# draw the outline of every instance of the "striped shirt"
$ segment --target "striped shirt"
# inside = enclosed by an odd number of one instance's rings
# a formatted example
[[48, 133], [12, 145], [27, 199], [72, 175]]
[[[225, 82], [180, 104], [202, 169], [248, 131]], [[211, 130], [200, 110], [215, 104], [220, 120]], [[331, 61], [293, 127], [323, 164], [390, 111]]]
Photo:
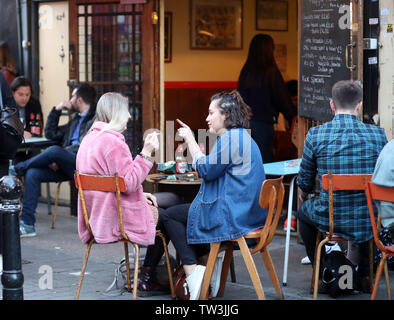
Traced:
[[[375, 164], [381, 150], [387, 142], [387, 138], [383, 129], [373, 125], [365, 124], [358, 120], [356, 116], [345, 114], [337, 114], [333, 120], [322, 125], [310, 129], [306, 137], [300, 169], [297, 181], [298, 186], [306, 193], [313, 193], [315, 189], [316, 174], [318, 174], [320, 189], [321, 187], [322, 176], [331, 170], [335, 174], [373, 174]], [[366, 198], [363, 191], [334, 191], [334, 233], [347, 239], [358, 242], [364, 242], [373, 237]], [[328, 191], [320, 190], [320, 195], [305, 202], [304, 212], [316, 225], [320, 231], [328, 231], [329, 222], [328, 213]]]

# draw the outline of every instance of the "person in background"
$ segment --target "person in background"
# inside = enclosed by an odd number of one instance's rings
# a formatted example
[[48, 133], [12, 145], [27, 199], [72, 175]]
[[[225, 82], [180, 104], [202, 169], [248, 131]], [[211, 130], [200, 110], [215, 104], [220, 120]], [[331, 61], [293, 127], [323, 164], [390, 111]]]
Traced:
[[294, 79], [293, 80], [289, 80], [286, 84], [293, 106], [297, 109], [298, 107], [298, 81]]
[[[25, 76], [20, 76], [15, 78], [12, 82], [10, 87], [12, 91], [14, 99], [18, 107], [21, 120], [25, 127], [24, 138], [26, 139], [32, 137], [31, 116], [35, 122], [36, 121], [38, 114], [42, 122], [43, 120], [43, 115], [41, 105], [37, 99], [32, 96], [32, 86], [30, 82]], [[42, 136], [42, 132], [37, 132], [37, 135]]]
[[[281, 146], [275, 146], [278, 148], [282, 149], [277, 151], [283, 155], [284, 155], [284, 158], [279, 160], [285, 160], [298, 158], [297, 142], [298, 120], [298, 109], [298, 80], [289, 80], [286, 84], [291, 100], [293, 107], [294, 105], [296, 115], [293, 119], [291, 125], [290, 130], [286, 132], [286, 144]], [[296, 231], [297, 224], [297, 220], [294, 214], [291, 218], [291, 231]], [[297, 196], [294, 192], [293, 202], [293, 206], [292, 210], [295, 211], [297, 210]], [[279, 115], [278, 124], [283, 123], [282, 128], [285, 127], [284, 123], [285, 121], [282, 114]], [[284, 229], [286, 230], [288, 221], [287, 217], [284, 224]]]
[[[45, 135], [48, 139], [56, 141], [62, 146], [58, 145], [49, 147], [39, 154], [25, 161], [19, 162], [13, 168], [17, 176], [25, 176], [25, 189], [23, 199], [23, 205], [20, 224], [20, 231], [21, 237], [31, 237], [36, 235], [34, 224], [35, 224], [35, 211], [37, 207], [40, 190], [40, 186], [42, 182], [58, 182], [72, 180], [74, 175], [76, 156], [80, 143], [87, 132], [90, 128], [94, 120], [96, 105], [96, 92], [94, 88], [87, 84], [81, 84], [74, 89], [70, 100], [61, 102], [55, 107], [49, 113], [45, 128]], [[63, 109], [73, 114], [70, 120], [64, 125], [59, 126], [59, 120]]]
[[[363, 123], [357, 118], [362, 106], [362, 89], [357, 83], [350, 81], [339, 81], [333, 85], [330, 106], [335, 115], [333, 120], [322, 125], [311, 128], [306, 135], [303, 154], [297, 181], [301, 203], [297, 216], [299, 223], [299, 232], [304, 243], [309, 260], [314, 264], [316, 239], [318, 230], [326, 233], [329, 229], [329, 223], [328, 214], [329, 210], [328, 191], [321, 188], [322, 176], [330, 171], [334, 174], [368, 174], [373, 172], [377, 159], [387, 140], [384, 130], [376, 126]], [[372, 230], [367, 203], [364, 191], [351, 192], [341, 191], [334, 194], [334, 234], [349, 240], [348, 258], [354, 265], [358, 265], [358, 277], [355, 289], [364, 291], [369, 281], [368, 241], [373, 237]], [[318, 175], [321, 190], [319, 196], [308, 199], [308, 195], [314, 193], [315, 189], [316, 175]], [[325, 250], [321, 250], [323, 256]]]
[[[385, 145], [380, 154], [377, 160], [375, 168], [372, 179], [372, 182], [377, 185], [389, 187], [394, 187], [394, 139]], [[379, 201], [375, 201], [380, 213], [382, 226], [388, 229], [391, 235], [392, 242], [394, 240], [394, 203], [388, 202]]]
[[289, 129], [293, 119], [296, 114], [295, 109], [292, 105], [289, 94], [282, 76], [276, 64], [274, 56], [274, 42], [271, 36], [264, 34], [257, 34], [253, 38], [250, 44], [247, 60], [241, 70], [238, 81], [238, 90], [246, 104], [250, 106], [252, 113], [252, 117], [250, 123], [252, 137], [256, 142], [259, 147], [264, 164], [274, 161], [273, 147], [274, 133], [274, 125], [278, 120], [278, 114], [282, 113], [287, 121], [286, 127]]
[[0, 71], [3, 75], [9, 86], [15, 78], [17, 74], [17, 70], [16, 69], [15, 64], [8, 46], [6, 42], [2, 41], [1, 43], [0, 41]]
[[[293, 105], [295, 114], [297, 115], [298, 111], [297, 112], [298, 100], [298, 81], [296, 80], [290, 80], [286, 82], [286, 87], [288, 91], [292, 105]], [[278, 123], [274, 125], [275, 131], [287, 131], [288, 126], [284, 117], [282, 113], [279, 113], [278, 119]], [[292, 122], [292, 123], [289, 124], [292, 132], [294, 123], [297, 117], [295, 115]]]

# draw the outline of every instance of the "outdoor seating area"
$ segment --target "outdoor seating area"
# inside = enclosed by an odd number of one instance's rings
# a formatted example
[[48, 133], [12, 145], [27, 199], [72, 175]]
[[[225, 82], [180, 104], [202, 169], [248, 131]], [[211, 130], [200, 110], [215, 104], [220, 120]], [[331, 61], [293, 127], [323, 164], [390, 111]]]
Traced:
[[[0, 29], [0, 280], [0, 301], [27, 300], [77, 301], [124, 301], [145, 310], [144, 318], [158, 320], [187, 318], [205, 319], [205, 315], [245, 319], [245, 311], [258, 314], [248, 303], [262, 308], [272, 303], [278, 311], [297, 313], [295, 308], [282, 307], [288, 301], [304, 301], [315, 306], [321, 301], [345, 303], [380, 300], [391, 303], [394, 284], [394, 102], [393, 95], [394, 63], [394, 0], [181, 0], [0, 0], [0, 16], [5, 22]], [[132, 316], [142, 313], [132, 309]]]
[[[68, 207], [59, 206], [56, 230], [50, 228], [52, 217], [47, 214], [46, 202], [41, 202], [38, 207], [37, 231], [41, 237], [25, 238], [21, 240], [22, 252], [22, 270], [25, 278], [23, 287], [25, 300], [73, 300], [77, 288], [85, 249], [81, 243], [77, 230], [77, 217], [70, 216]], [[124, 256], [123, 246], [118, 244], [94, 245], [93, 247], [80, 296], [80, 300], [132, 300], [132, 292], [125, 292], [121, 295], [112, 296], [104, 293], [114, 279], [116, 267]], [[304, 246], [298, 242], [297, 237], [291, 237], [290, 244], [288, 283], [282, 290], [285, 301], [290, 300], [312, 300], [313, 296], [309, 291], [312, 269], [311, 265], [303, 265], [299, 262], [305, 255]], [[214, 299], [218, 302], [228, 300], [236, 301], [243, 300], [257, 300], [256, 294], [240, 251], [235, 249], [233, 254], [236, 267], [236, 283], [232, 282], [229, 274], [226, 284], [226, 289], [223, 296]], [[275, 235], [269, 247], [271, 257], [276, 268], [279, 281], [283, 276], [283, 258], [285, 250], [285, 236]], [[263, 286], [266, 300], [279, 300], [277, 295], [260, 255], [252, 255]], [[319, 294], [318, 300], [347, 300], [351, 301], [364, 300], [370, 300], [371, 294], [361, 293], [332, 299], [329, 295]], [[151, 297], [137, 297], [137, 301], [142, 300], [157, 300], [156, 304], [172, 300], [170, 291], [168, 294]], [[380, 281], [375, 300], [387, 300], [387, 293], [385, 281]], [[391, 288], [394, 288], [394, 270], [389, 270]], [[172, 257], [176, 256], [174, 248], [170, 243], [169, 252]], [[141, 247], [140, 257], [144, 256], [146, 248]]]

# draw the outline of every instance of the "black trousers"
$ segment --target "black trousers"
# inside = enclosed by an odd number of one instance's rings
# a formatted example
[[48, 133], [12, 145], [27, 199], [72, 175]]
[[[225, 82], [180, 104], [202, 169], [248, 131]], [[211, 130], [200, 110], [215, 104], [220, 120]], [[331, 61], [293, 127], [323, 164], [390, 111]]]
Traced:
[[[177, 194], [170, 192], [159, 192], [154, 194], [157, 200], [159, 215], [158, 222], [156, 228], [158, 231], [159, 229], [166, 239], [166, 242], [168, 246], [170, 239], [164, 225], [163, 220], [163, 216], [165, 209], [178, 204], [181, 203], [181, 199]], [[164, 250], [161, 238], [156, 236], [154, 244], [147, 247], [147, 250], [143, 265], [143, 266], [148, 267], [156, 267], [164, 253]]]
[[[147, 249], [144, 261], [143, 266], [148, 267], [156, 267], [164, 253], [164, 249], [163, 247], [162, 240], [160, 237], [156, 236], [154, 244], [147, 247]], [[166, 239], [167, 246], [168, 244], [170, 239], [167, 233], [163, 223], [163, 213], [165, 209], [158, 207], [159, 212], [159, 216], [158, 221], [156, 228], [158, 231], [159, 229]]]
[[[315, 257], [315, 251], [316, 241], [318, 230], [314, 222], [310, 220], [308, 216], [304, 214], [304, 206], [301, 205], [296, 215], [299, 220], [298, 229], [300, 235], [304, 243], [307, 255], [311, 262], [313, 267]], [[322, 250], [322, 255], [324, 254], [324, 250]]]
[[[313, 266], [315, 257], [315, 253], [316, 241], [318, 230], [315, 224], [304, 212], [304, 206], [301, 205], [297, 213], [297, 217], [299, 220], [299, 224], [298, 226], [300, 235], [304, 243], [307, 255], [309, 258]], [[367, 240], [366, 242], [356, 243], [358, 244], [352, 243], [352, 250], [359, 250], [359, 260], [357, 263], [359, 267], [358, 272], [359, 276], [365, 277], [369, 275], [369, 245]], [[322, 249], [321, 258], [325, 255], [325, 250]], [[349, 256], [348, 253], [348, 259], [355, 263]]]
[[[193, 245], [187, 244], [186, 230], [188, 214], [190, 204], [180, 204], [171, 207], [165, 210], [159, 208], [159, 219], [157, 229], [160, 229], [167, 239], [167, 240], [171, 240], [180, 258], [182, 264], [189, 265], [196, 264], [198, 263], [197, 258], [209, 253], [210, 248], [209, 244]], [[157, 265], [164, 252], [161, 240], [157, 237], [154, 245], [148, 247], [144, 262], [144, 266], [148, 266], [153, 267]]]

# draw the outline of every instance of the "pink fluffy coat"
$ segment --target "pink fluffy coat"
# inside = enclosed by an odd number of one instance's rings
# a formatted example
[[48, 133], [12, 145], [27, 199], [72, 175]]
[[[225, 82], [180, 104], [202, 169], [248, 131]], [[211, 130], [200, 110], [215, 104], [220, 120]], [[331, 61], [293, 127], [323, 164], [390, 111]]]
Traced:
[[[127, 191], [121, 194], [121, 198], [125, 233], [131, 241], [144, 245], [154, 244], [155, 235], [155, 226], [153, 216], [143, 194], [142, 184], [152, 167], [152, 163], [138, 155], [134, 160], [122, 134], [111, 130], [105, 131], [99, 134], [105, 123], [96, 121], [93, 125], [91, 131], [86, 135], [81, 144], [76, 158], [76, 168], [80, 173], [87, 174], [108, 176], [117, 173], [126, 180]], [[122, 239], [120, 231], [115, 194], [101, 191], [84, 191], [84, 196], [86, 203], [91, 228], [97, 243], [109, 243]], [[84, 221], [81, 202], [78, 198], [78, 231], [81, 239], [85, 244], [91, 238]]]

